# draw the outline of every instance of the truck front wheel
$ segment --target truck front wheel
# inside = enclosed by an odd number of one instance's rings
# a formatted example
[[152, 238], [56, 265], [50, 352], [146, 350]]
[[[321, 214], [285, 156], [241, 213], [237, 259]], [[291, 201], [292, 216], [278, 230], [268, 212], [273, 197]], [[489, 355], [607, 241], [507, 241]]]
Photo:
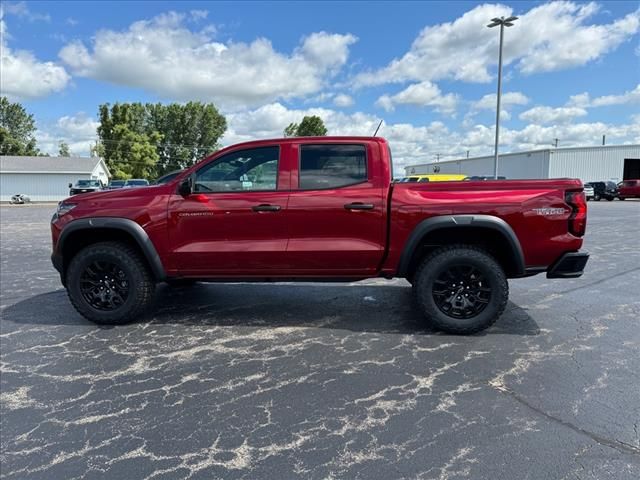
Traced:
[[66, 284], [69, 297], [76, 310], [87, 319], [99, 324], [125, 324], [136, 319], [146, 311], [152, 302], [155, 288], [155, 283], [144, 260], [135, 249], [124, 243], [118, 242], [102, 242], [87, 246], [74, 256], [69, 265], [66, 275]]
[[472, 246], [458, 245], [436, 249], [424, 259], [416, 272], [413, 286], [417, 304], [431, 324], [442, 331], [455, 334], [472, 334], [488, 328], [498, 319], [505, 309], [508, 299], [508, 283], [503, 269], [492, 256], [482, 249]]

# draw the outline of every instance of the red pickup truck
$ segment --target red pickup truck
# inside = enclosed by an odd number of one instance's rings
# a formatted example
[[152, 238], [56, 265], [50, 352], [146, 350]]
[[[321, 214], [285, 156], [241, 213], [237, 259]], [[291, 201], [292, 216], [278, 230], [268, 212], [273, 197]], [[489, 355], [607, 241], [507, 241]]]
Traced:
[[53, 243], [52, 260], [75, 308], [85, 317], [97, 323], [121, 324], [137, 318], [151, 306], [157, 282], [173, 284], [197, 281], [354, 281], [372, 277], [405, 278], [412, 284], [418, 306], [433, 325], [447, 332], [467, 334], [489, 327], [502, 313], [508, 301], [508, 278], [520, 278], [544, 272], [550, 278], [572, 278], [581, 276], [589, 254], [579, 252], [586, 225], [586, 203], [581, 182], [573, 179], [393, 183], [391, 153], [387, 141], [378, 137], [302, 137], [249, 142], [228, 147], [195, 164], [165, 185], [82, 194], [61, 201], [51, 223]]

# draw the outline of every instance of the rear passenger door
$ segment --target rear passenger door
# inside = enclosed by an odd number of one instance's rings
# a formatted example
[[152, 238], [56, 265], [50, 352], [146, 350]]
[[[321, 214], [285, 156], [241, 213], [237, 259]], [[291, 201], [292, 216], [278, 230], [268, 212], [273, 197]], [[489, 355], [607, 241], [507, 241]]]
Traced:
[[385, 236], [383, 193], [383, 184], [379, 170], [380, 154], [377, 144], [337, 143], [297, 144], [298, 163], [293, 166], [291, 174], [291, 189], [287, 211], [289, 238], [287, 249], [287, 258], [295, 274], [313, 276], [352, 275], [368, 275], [376, 270], [384, 252]]

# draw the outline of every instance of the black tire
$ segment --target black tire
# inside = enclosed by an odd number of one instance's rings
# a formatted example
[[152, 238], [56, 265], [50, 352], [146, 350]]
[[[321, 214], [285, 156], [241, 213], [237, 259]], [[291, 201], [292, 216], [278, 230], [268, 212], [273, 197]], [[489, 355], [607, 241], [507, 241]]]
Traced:
[[[509, 290], [508, 284], [504, 271], [494, 258], [481, 248], [464, 245], [456, 245], [437, 249], [423, 260], [415, 274], [414, 293], [416, 303], [429, 322], [438, 329], [453, 334], [472, 334], [490, 327], [503, 313], [507, 305]], [[442, 284], [442, 278], [452, 269], [463, 272], [468, 268], [474, 273], [476, 279], [483, 279], [472, 286], [453, 287], [449, 286], [444, 288], [469, 288], [481, 290], [477, 302], [471, 291], [472, 298], [457, 300], [467, 304], [470, 299], [480, 310], [463, 317], [445, 311], [442, 307], [442, 301], [449, 293], [440, 296], [433, 288]], [[479, 299], [483, 294], [489, 298]], [[461, 289], [456, 293], [465, 293]], [[451, 299], [456, 295], [450, 295]]]
[[594, 201], [600, 201], [601, 199], [600, 195], [596, 194], [595, 194], [593, 198]]
[[625, 199], [625, 197], [619, 197], [617, 198], [621, 201], [624, 201]]
[[[81, 250], [71, 261], [66, 273], [66, 283], [68, 295], [73, 305], [80, 314], [89, 320], [99, 324], [117, 325], [129, 323], [137, 319], [147, 311], [153, 301], [155, 282], [145, 261], [136, 250], [126, 244], [118, 242], [104, 242], [90, 245]], [[108, 291], [119, 292], [117, 301], [112, 299], [105, 300], [103, 294], [105, 286]], [[109, 277], [106, 284], [102, 284], [102, 273], [108, 273]], [[95, 280], [95, 271], [99, 271], [100, 285]]]
[[606, 200], [609, 201], [613, 201], [614, 199], [614, 197], [606, 197]]

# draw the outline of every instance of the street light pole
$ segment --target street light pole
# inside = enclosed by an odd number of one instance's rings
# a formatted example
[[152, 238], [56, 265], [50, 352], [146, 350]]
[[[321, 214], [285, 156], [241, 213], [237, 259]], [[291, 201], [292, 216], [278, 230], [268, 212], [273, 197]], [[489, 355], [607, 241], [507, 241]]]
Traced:
[[504, 27], [508, 27], [512, 26], [514, 21], [518, 19], [518, 17], [513, 16], [505, 19], [504, 17], [497, 18], [493, 18], [491, 23], [487, 26], [490, 28], [500, 26], [499, 54], [498, 75], [497, 98], [496, 123], [495, 128], [494, 166], [494, 179], [498, 179], [499, 135], [500, 114], [501, 106], [501, 89], [502, 67], [503, 47], [504, 31]]

